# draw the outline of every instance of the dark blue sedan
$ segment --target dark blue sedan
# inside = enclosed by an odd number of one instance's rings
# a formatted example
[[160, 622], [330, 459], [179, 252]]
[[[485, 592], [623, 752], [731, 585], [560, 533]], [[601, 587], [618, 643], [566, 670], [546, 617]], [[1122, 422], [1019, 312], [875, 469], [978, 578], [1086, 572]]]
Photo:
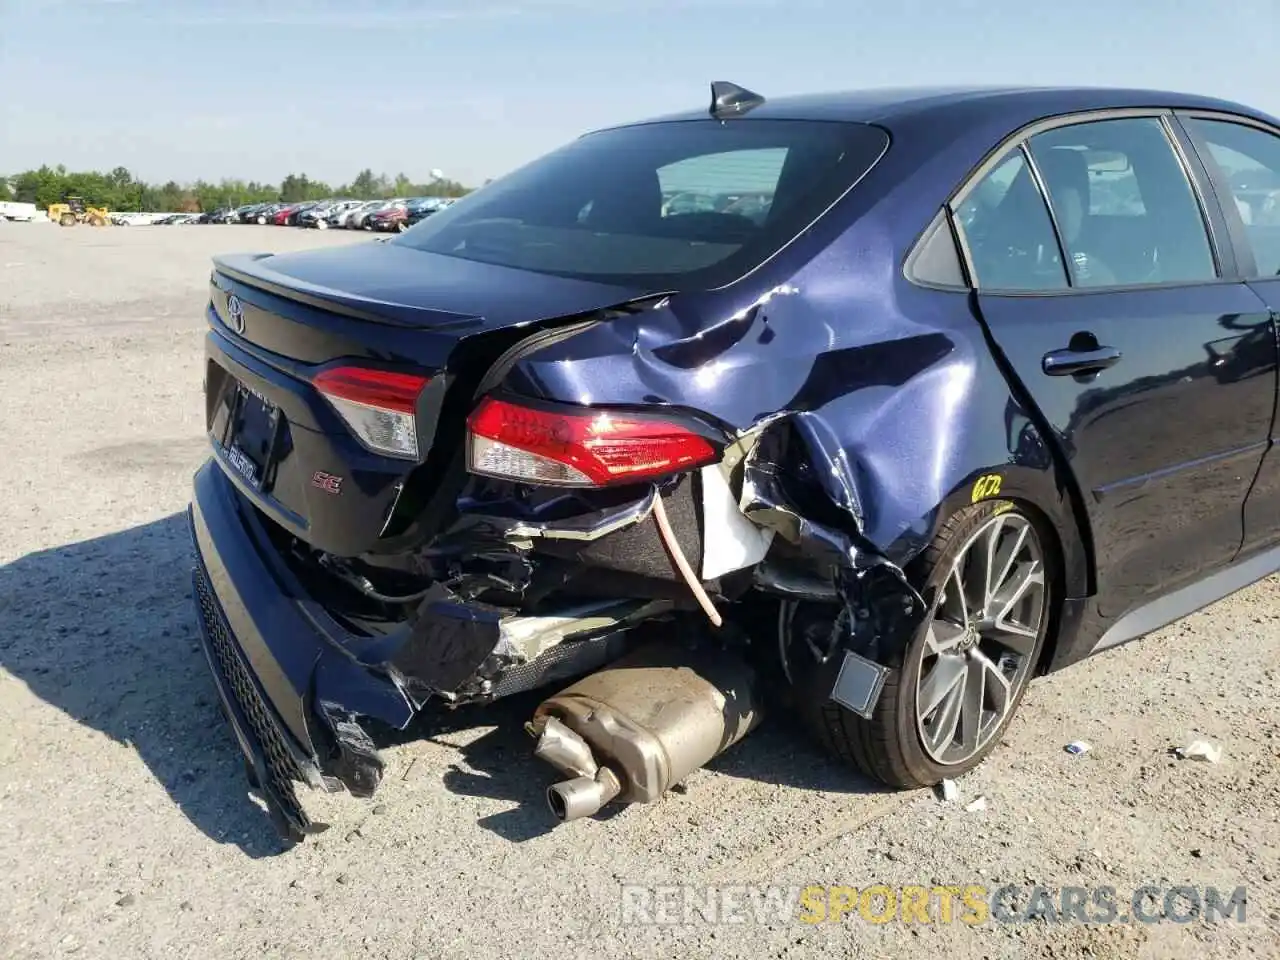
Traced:
[[212, 457], [197, 475], [190, 517], [198, 558], [194, 579], [206, 655], [253, 784], [288, 837], [317, 830], [298, 800], [294, 782], [370, 795], [381, 778], [377, 731], [408, 726], [416, 714], [558, 684], [527, 724], [534, 752], [562, 774], [547, 796], [560, 819], [591, 815], [611, 801], [651, 801], [773, 714], [793, 711], [833, 753], [893, 787], [925, 786], [967, 771], [993, 751], [1032, 678], [1143, 635], [1280, 569], [1280, 456], [1275, 451], [1280, 300], [1280, 121], [1235, 103], [1154, 91], [1079, 89], [898, 90], [770, 100], [730, 83], [714, 84], [709, 108], [592, 133], [471, 194], [386, 243], [216, 260], [207, 314], [206, 409]]

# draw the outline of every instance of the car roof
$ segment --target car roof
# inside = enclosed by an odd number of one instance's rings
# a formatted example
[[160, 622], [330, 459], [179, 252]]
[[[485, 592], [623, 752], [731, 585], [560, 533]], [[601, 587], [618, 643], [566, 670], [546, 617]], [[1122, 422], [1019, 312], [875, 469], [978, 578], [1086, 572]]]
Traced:
[[[1096, 87], [1030, 87], [968, 86], [960, 87], [913, 87], [879, 88], [770, 98], [735, 119], [776, 119], [883, 123], [892, 127], [894, 120], [925, 119], [931, 114], [948, 114], [960, 110], [971, 120], [1005, 118], [1019, 124], [1054, 115], [1101, 110], [1151, 107], [1224, 111], [1276, 122], [1274, 118], [1242, 104], [1207, 96], [1151, 89]], [[645, 123], [710, 118], [707, 107], [640, 121]]]

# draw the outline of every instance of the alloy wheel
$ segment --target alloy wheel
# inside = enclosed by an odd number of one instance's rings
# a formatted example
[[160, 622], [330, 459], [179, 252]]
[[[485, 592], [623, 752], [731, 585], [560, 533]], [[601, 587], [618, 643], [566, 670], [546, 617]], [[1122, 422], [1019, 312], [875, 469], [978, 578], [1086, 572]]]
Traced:
[[965, 542], [938, 591], [922, 648], [916, 693], [916, 720], [922, 746], [931, 759], [942, 765], [960, 765], [983, 749], [1003, 726], [1032, 670], [1034, 654], [1047, 611], [1044, 554], [1034, 527], [1024, 516], [1011, 512], [992, 517]]

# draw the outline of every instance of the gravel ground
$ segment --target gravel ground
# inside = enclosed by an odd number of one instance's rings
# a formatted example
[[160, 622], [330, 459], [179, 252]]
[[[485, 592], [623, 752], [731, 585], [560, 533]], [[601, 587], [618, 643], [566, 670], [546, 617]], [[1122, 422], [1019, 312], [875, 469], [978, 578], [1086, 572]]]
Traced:
[[[0, 223], [0, 485], [5, 491], [0, 536], [0, 955], [15, 957], [341, 956], [346, 957], [803, 957], [1280, 957], [1280, 581], [1270, 579], [1155, 635], [1035, 685], [1000, 752], [960, 783], [961, 800], [946, 805], [926, 791], [888, 795], [815, 753], [797, 733], [775, 720], [660, 803], [552, 829], [540, 799], [550, 771], [532, 759], [520, 724], [534, 700], [428, 720], [418, 739], [387, 746], [388, 776], [375, 802], [307, 794], [303, 799], [333, 828], [302, 846], [285, 851], [245, 792], [239, 757], [221, 718], [194, 634], [184, 511], [192, 472], [202, 460], [201, 311], [210, 255], [230, 250], [279, 250], [369, 241], [368, 235], [251, 227], [64, 228]], [[1141, 884], [1247, 887], [1247, 921], [1210, 924], [873, 924], [857, 915], [815, 925], [775, 913], [733, 922], [645, 925], [621, 912], [622, 883], [723, 885], [922, 884], [1112, 885], [1123, 902]], [[1169, 750], [1198, 737], [1223, 746], [1221, 764], [1173, 760]], [[1078, 737], [1094, 748], [1075, 758], [1062, 745]], [[964, 809], [978, 795], [986, 810]]]

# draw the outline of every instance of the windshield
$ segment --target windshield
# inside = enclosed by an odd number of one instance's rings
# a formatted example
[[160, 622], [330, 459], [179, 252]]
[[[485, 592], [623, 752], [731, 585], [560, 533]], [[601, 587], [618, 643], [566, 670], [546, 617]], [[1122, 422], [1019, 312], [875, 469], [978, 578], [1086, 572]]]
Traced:
[[858, 123], [741, 119], [722, 123], [710, 119], [636, 125], [588, 134], [427, 217], [390, 243], [475, 261], [595, 281], [673, 289], [724, 285], [752, 270], [800, 233], [873, 166], [888, 146], [888, 135], [880, 128]]

